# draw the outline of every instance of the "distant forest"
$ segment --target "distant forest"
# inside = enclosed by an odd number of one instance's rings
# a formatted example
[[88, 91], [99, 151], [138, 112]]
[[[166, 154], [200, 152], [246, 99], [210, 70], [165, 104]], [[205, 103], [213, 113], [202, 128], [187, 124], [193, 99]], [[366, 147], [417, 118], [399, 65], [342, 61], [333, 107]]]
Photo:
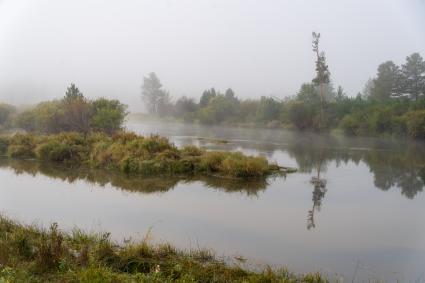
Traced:
[[419, 53], [414, 53], [406, 57], [405, 63], [399, 66], [392, 61], [386, 61], [378, 66], [376, 77], [368, 80], [363, 90], [354, 97], [347, 96], [342, 87], [334, 88], [324, 52], [320, 51], [319, 46], [320, 34], [313, 33], [313, 50], [316, 56], [315, 68], [316, 76], [311, 82], [302, 84], [297, 94], [291, 97], [281, 98], [273, 96], [263, 96], [258, 99], [240, 99], [230, 87], [224, 93], [212, 88], [204, 91], [199, 100], [184, 96], [173, 101], [168, 91], [164, 89], [159, 79], [155, 73], [151, 73], [144, 79], [142, 89], [142, 98], [149, 113], [161, 117], [174, 117], [187, 122], [195, 122], [205, 124], [221, 124], [245, 126], [257, 126], [275, 128], [284, 128], [315, 131], [323, 132], [338, 129], [349, 135], [370, 135], [407, 137], [419, 139], [425, 139], [425, 62]]
[[[416, 139], [425, 139], [425, 62], [418, 52], [406, 57], [406, 61], [400, 67], [390, 60], [378, 65], [376, 77], [369, 79], [363, 90], [354, 97], [347, 96], [342, 87], [334, 88], [324, 52], [319, 49], [320, 35], [313, 32], [312, 49], [316, 57], [315, 65], [316, 75], [310, 82], [302, 84], [297, 94], [290, 97], [280, 98], [273, 96], [263, 96], [256, 99], [240, 99], [230, 87], [224, 93], [213, 88], [205, 90], [197, 100], [183, 96], [174, 101], [168, 91], [164, 89], [156, 73], [151, 73], [143, 79], [142, 98], [149, 113], [159, 117], [172, 117], [186, 122], [208, 124], [229, 125], [292, 129], [304, 131], [313, 131], [322, 133], [337, 130], [347, 135], [364, 136], [383, 136], [406, 137]], [[23, 111], [4, 103], [0, 103], [0, 130], [16, 128], [23, 129], [28, 132], [57, 133], [63, 131], [71, 131], [82, 132], [99, 131], [111, 134], [123, 129], [128, 107], [119, 101], [100, 98], [91, 101], [85, 97], [73, 83], [62, 99], [44, 102]]]

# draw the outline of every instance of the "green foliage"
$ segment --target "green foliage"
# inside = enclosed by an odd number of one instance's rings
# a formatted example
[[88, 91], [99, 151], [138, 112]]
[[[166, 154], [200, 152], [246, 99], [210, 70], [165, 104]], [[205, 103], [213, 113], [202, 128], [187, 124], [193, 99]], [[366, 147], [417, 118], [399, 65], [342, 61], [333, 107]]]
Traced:
[[16, 158], [34, 158], [35, 154], [34, 150], [36, 146], [36, 141], [35, 137], [31, 135], [27, 135], [17, 134], [8, 140], [8, 145], [7, 154], [9, 157]]
[[39, 103], [34, 108], [19, 113], [14, 120], [14, 125], [29, 132], [50, 133], [57, 133], [65, 131], [87, 133], [91, 131], [100, 131], [111, 134], [122, 129], [125, 118], [127, 114], [127, 106], [121, 103], [117, 100], [109, 100], [104, 98], [100, 98], [93, 101], [87, 100], [79, 90], [73, 84], [68, 89], [64, 98], [60, 100], [56, 100]]
[[0, 103], [0, 130], [1, 128], [1, 127], [5, 127], [9, 123], [12, 116], [16, 111], [16, 109], [14, 106], [3, 103]]
[[391, 97], [396, 96], [400, 93], [400, 86], [399, 84], [401, 79], [400, 74], [400, 68], [391, 61], [387, 61], [379, 65], [378, 69], [377, 78], [373, 82], [373, 86], [371, 90], [370, 99], [374, 100], [379, 102], [388, 101]]
[[262, 96], [260, 100], [256, 112], [256, 117], [257, 121], [267, 121], [278, 120], [281, 110], [282, 106], [281, 103], [270, 97], [266, 97]]
[[[238, 266], [229, 265], [208, 250], [194, 250], [186, 251], [178, 250], [168, 244], [153, 245], [149, 241], [149, 234], [140, 242], [132, 242], [119, 246], [111, 241], [109, 234], [100, 234], [88, 235], [81, 232], [71, 234], [60, 231], [55, 223], [48, 231], [43, 230], [33, 226], [22, 226], [0, 216], [0, 260], [7, 259], [1, 262], [0, 271], [0, 282], [55, 282], [159, 282], [203, 282], [207, 283], [248, 282], [329, 282], [326, 278], [316, 273], [301, 275], [290, 274], [286, 269], [272, 270], [269, 266], [258, 272], [243, 269]], [[81, 255], [84, 248], [90, 256], [85, 265], [81, 265]]]
[[142, 94], [142, 99], [144, 102], [149, 113], [156, 115], [163, 115], [167, 113], [171, 105], [170, 102], [170, 97], [168, 92], [162, 89], [162, 85], [159, 79], [153, 71], [148, 77], [143, 77]]
[[188, 146], [181, 149], [177, 148], [165, 138], [155, 135], [147, 137], [139, 136], [132, 133], [121, 132], [111, 136], [93, 133], [86, 135], [74, 132], [47, 136], [17, 135], [0, 139], [4, 153], [7, 152], [9, 157], [16, 158], [35, 158], [39, 160], [60, 163], [67, 165], [78, 166], [84, 165], [94, 168], [102, 168], [121, 172], [129, 174], [148, 175], [164, 174], [169, 175], [216, 174], [224, 177], [239, 178], [262, 178], [281, 170], [277, 167], [268, 163], [266, 158], [247, 156], [240, 153], [222, 152], [208, 152], [194, 146]]
[[91, 102], [91, 114], [92, 112], [91, 121], [91, 128], [97, 131], [102, 131], [111, 134], [120, 130], [121, 130], [127, 113], [127, 106], [121, 103], [117, 100], [109, 100], [104, 98], [100, 98]]
[[404, 116], [405, 122], [406, 120], [407, 133], [409, 137], [416, 138], [425, 139], [425, 110], [418, 110], [416, 111], [411, 111], [407, 112]]
[[7, 151], [9, 144], [9, 139], [4, 137], [3, 137], [0, 136], [0, 155], [4, 155], [8, 152]]
[[36, 155], [38, 159], [46, 161], [61, 162], [77, 163], [82, 162], [85, 158], [84, 156], [89, 153], [89, 144], [84, 137], [77, 133], [62, 133], [58, 135], [53, 137], [49, 137], [44, 140], [37, 146], [36, 150]]
[[421, 97], [425, 96], [425, 62], [419, 53], [414, 53], [406, 58], [406, 63], [403, 65], [401, 70], [402, 74], [402, 92], [410, 95], [411, 99], [417, 101]]
[[209, 90], [205, 90], [202, 94], [201, 98], [200, 99], [199, 106], [202, 108], [208, 106], [209, 102], [217, 95], [215, 90], [216, 89], [212, 88]]

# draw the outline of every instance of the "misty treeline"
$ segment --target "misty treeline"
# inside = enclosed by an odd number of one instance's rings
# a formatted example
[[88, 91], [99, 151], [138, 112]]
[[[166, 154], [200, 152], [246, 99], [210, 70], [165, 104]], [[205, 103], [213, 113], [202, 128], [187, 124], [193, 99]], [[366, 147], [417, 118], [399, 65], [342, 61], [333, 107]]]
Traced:
[[384, 62], [378, 66], [376, 77], [368, 80], [363, 91], [358, 93], [356, 97], [348, 97], [340, 85], [335, 89], [330, 77], [330, 73], [326, 60], [325, 53], [319, 50], [320, 34], [313, 33], [313, 50], [316, 56], [315, 68], [317, 76], [309, 83], [304, 83], [296, 95], [282, 99], [272, 96], [262, 96], [258, 99], [240, 99], [230, 87], [224, 92], [219, 91], [214, 88], [208, 89], [203, 92], [199, 100], [184, 96], [173, 101], [168, 91], [164, 89], [159, 79], [155, 73], [150, 73], [144, 80], [142, 88], [142, 98], [145, 103], [150, 114], [165, 117], [173, 117], [181, 119], [187, 122], [197, 122], [205, 124], [221, 124], [274, 127], [279, 127], [302, 130], [323, 131], [338, 129], [349, 135], [381, 135], [404, 136], [415, 138], [425, 138], [425, 62], [418, 52], [406, 57], [405, 63], [400, 66], [391, 61]]
[[14, 106], [6, 104], [0, 104], [0, 129], [19, 128], [28, 132], [49, 133], [57, 133], [67, 131], [86, 133], [93, 131], [104, 132], [110, 134], [122, 129], [125, 118], [127, 114], [127, 106], [121, 103], [117, 100], [110, 100], [103, 98], [92, 100], [87, 99], [73, 83], [67, 89], [65, 96], [61, 99], [43, 102], [40, 103], [35, 106], [25, 110], [19, 110]]

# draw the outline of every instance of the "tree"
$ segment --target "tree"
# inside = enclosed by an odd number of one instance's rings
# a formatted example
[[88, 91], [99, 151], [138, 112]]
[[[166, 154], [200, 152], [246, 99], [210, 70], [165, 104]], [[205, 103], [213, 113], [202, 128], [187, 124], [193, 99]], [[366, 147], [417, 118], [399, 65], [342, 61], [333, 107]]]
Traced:
[[406, 58], [406, 63], [402, 66], [401, 70], [403, 78], [403, 92], [410, 95], [411, 98], [417, 101], [420, 96], [425, 94], [425, 63], [419, 53], [414, 53]]
[[371, 89], [370, 99], [381, 102], [387, 101], [391, 98], [400, 94], [401, 80], [401, 75], [399, 67], [391, 61], [387, 61], [379, 65], [378, 70], [377, 77], [373, 81], [373, 86]]
[[63, 126], [63, 130], [68, 131], [73, 131], [87, 133], [90, 131], [90, 120], [91, 116], [90, 109], [91, 111], [90, 104], [84, 96], [74, 84], [67, 88], [65, 96], [62, 100], [61, 106], [63, 113], [63, 118], [62, 122]]
[[175, 114], [178, 118], [179, 117], [183, 116], [188, 113], [195, 112], [198, 108], [198, 106], [193, 99], [184, 96], [180, 98], [179, 98], [175, 104], [174, 109], [174, 116]]
[[16, 112], [16, 108], [14, 106], [3, 103], [0, 103], [0, 126], [5, 126], [5, 124], [9, 122], [11, 115]]
[[234, 99], [236, 98], [235, 95], [234, 91], [230, 88], [228, 88], [225, 93], [225, 97], [228, 99]]
[[312, 128], [316, 129], [319, 128], [320, 130], [322, 116], [321, 118], [319, 111], [321, 99], [318, 93], [317, 88], [314, 84], [308, 83], [304, 83], [301, 87], [296, 97], [295, 101], [291, 102], [289, 106], [289, 119], [291, 122], [297, 129], [302, 130]]
[[200, 100], [199, 104], [201, 108], [204, 107], [206, 107], [212, 98], [216, 97], [216, 92], [214, 88], [209, 89], [211, 90], [205, 90], [202, 95], [200, 99]]
[[77, 100], [83, 100], [84, 98], [84, 96], [80, 91], [75, 85], [76, 84], [71, 83], [70, 87], [68, 87], [64, 98], [63, 97], [64, 102], [69, 102]]
[[207, 107], [201, 108], [200, 112], [200, 116], [199, 118], [202, 123], [210, 124], [213, 123], [220, 123], [227, 120], [227, 119], [235, 117], [237, 113], [238, 101], [235, 99], [229, 99], [224, 95], [218, 94], [209, 101]]
[[326, 60], [325, 53], [320, 51], [319, 49], [320, 33], [313, 32], [312, 35], [313, 39], [312, 44], [313, 50], [316, 54], [316, 63], [315, 61], [316, 69], [316, 77], [312, 81], [315, 85], [319, 86], [320, 100], [321, 101], [320, 108], [320, 128], [324, 127], [323, 122], [323, 114], [324, 92], [324, 86], [330, 82], [330, 73], [328, 69], [328, 65], [326, 64]]
[[371, 78], [369, 78], [367, 82], [365, 84], [362, 91], [361, 97], [365, 98], [363, 99], [368, 99], [370, 98], [372, 93], [372, 89], [374, 88], [374, 80]]
[[336, 101], [338, 102], [340, 102], [348, 97], [347, 96], [346, 94], [341, 86], [338, 86], [336, 94]]
[[121, 103], [117, 100], [109, 100], [104, 98], [100, 98], [91, 102], [91, 111], [92, 115], [91, 120], [91, 126], [94, 130], [101, 131], [111, 134], [117, 131], [122, 129], [125, 118], [127, 114], [127, 106]]
[[142, 99], [146, 105], [147, 109], [150, 114], [159, 115], [165, 114], [165, 112], [170, 104], [170, 97], [167, 91], [162, 89], [162, 85], [159, 79], [155, 73], [151, 72], [148, 77], [143, 77], [142, 94]]
[[256, 114], [257, 120], [260, 121], [264, 122], [268, 121], [277, 120], [279, 116], [281, 109], [282, 108], [280, 103], [271, 97], [268, 97], [262, 96], [259, 103]]

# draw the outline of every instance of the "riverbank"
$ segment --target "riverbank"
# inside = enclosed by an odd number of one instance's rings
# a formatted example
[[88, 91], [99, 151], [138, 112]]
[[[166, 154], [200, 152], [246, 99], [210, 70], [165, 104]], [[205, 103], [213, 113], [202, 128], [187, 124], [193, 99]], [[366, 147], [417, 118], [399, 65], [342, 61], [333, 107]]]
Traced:
[[0, 215], [0, 282], [162, 282], [308, 282], [327, 282], [326, 278], [316, 273], [301, 275], [292, 274], [285, 269], [274, 270], [267, 268], [260, 272], [255, 272], [247, 270], [236, 264], [230, 265], [214, 255], [211, 250], [179, 250], [168, 244], [152, 244], [148, 233], [141, 242], [129, 242], [119, 245], [110, 240], [110, 234], [88, 234], [76, 229], [69, 233], [61, 231], [57, 224], [52, 224], [49, 230], [42, 229], [35, 226], [28, 226], [17, 223]]
[[0, 138], [0, 154], [17, 159], [35, 159], [43, 161], [54, 162], [74, 166], [84, 165], [94, 168], [101, 168], [118, 171], [128, 174], [151, 175], [189, 175], [200, 174], [239, 179], [264, 178], [273, 174], [290, 173], [295, 169], [283, 167], [270, 162], [263, 156], [248, 156], [238, 152], [209, 151], [193, 146], [187, 146], [179, 149], [166, 138], [154, 135], [147, 137], [140, 136], [130, 132], [122, 132], [111, 136], [98, 133], [83, 134], [77, 133], [63, 133], [52, 135], [17, 134]]

